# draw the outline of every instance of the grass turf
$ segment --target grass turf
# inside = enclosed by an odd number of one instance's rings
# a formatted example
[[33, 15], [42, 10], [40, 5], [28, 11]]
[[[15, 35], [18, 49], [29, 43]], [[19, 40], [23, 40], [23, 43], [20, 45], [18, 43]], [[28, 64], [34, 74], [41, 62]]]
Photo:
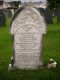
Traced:
[[10, 63], [10, 59], [12, 54], [12, 42], [11, 37], [9, 33], [10, 18], [8, 18], [6, 22], [6, 25], [2, 27], [0, 27], [0, 80], [60, 80], [60, 24], [58, 24], [56, 23], [47, 25], [47, 33], [44, 37], [43, 42], [43, 46], [42, 50], [43, 58], [44, 63], [47, 63], [50, 58], [54, 58], [57, 62], [58, 63], [56, 69], [45, 69], [31, 70], [20, 70], [14, 71], [16, 70], [12, 71], [8, 71], [8, 64]]

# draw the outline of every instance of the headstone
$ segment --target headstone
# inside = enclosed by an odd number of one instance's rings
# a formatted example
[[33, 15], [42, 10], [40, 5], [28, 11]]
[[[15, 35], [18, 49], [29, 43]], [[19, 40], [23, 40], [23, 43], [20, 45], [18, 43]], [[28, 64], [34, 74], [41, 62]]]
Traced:
[[4, 12], [7, 18], [8, 17], [12, 17], [12, 13], [11, 10], [7, 9], [5, 9]]
[[50, 8], [46, 8], [45, 11], [45, 17], [46, 23], [53, 23], [53, 16], [52, 18], [53, 14], [52, 10], [48, 9]]
[[12, 19], [11, 26], [11, 31], [10, 29], [11, 35], [13, 35], [14, 44], [13, 49], [14, 49], [13, 53], [14, 51], [12, 63], [12, 67], [15, 68], [15, 67], [21, 69], [21, 68], [26, 69], [34, 69], [38, 68], [38, 67], [43, 65], [43, 63], [41, 55], [42, 42], [42, 38], [43, 34], [46, 34], [46, 26], [43, 18], [39, 12], [35, 7], [28, 5], [24, 6], [23, 8], [21, 8], [15, 12], [15, 13]]
[[11, 9], [12, 15], [14, 15], [14, 9]]
[[56, 9], [53, 10], [54, 17], [56, 17]]
[[57, 22], [58, 23], [60, 23], [60, 8], [59, 6], [56, 10]]
[[0, 1], [0, 6], [4, 4], [2, 3], [5, 1], [1, 0]]
[[0, 26], [4, 26], [5, 25], [6, 17], [3, 11], [4, 10], [0, 10]]

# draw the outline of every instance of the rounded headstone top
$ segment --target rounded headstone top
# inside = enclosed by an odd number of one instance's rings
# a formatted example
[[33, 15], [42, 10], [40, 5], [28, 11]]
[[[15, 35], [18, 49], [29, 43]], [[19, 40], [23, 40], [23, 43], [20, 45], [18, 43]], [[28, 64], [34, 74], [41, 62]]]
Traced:
[[11, 27], [9, 28], [11, 28], [10, 32], [13, 36], [15, 34], [17, 30], [23, 26], [27, 26], [27, 28], [31, 27], [31, 26], [35, 27], [32, 25], [36, 25], [35, 26], [39, 31], [42, 35], [44, 31], [45, 30], [41, 31], [41, 28], [45, 26], [44, 16], [42, 15], [41, 14], [37, 8], [36, 10], [36, 7], [30, 3], [24, 5], [16, 11], [12, 18], [11, 23]]
[[28, 3], [27, 3], [22, 6], [18, 9], [16, 11], [11, 20], [11, 25], [9, 26], [11, 26], [13, 22], [20, 12], [26, 8], [32, 8], [30, 7], [37, 9], [35, 10], [40, 11], [33, 5], [34, 4], [30, 2]]

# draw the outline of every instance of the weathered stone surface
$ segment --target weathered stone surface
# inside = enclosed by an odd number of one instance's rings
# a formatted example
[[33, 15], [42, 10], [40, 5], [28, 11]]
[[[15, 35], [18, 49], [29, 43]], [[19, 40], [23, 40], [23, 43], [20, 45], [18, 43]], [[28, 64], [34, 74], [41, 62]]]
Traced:
[[47, 33], [46, 32], [46, 26], [43, 18], [39, 12], [33, 7], [29, 6], [26, 6], [22, 11], [17, 14], [18, 15], [14, 17], [16, 18], [14, 18], [12, 23], [10, 33], [11, 31], [11, 35], [14, 35], [14, 57], [13, 55], [14, 59], [14, 62], [13, 67], [19, 68], [23, 68], [30, 69], [28, 68], [35, 69], [39, 66], [43, 64], [42, 58], [41, 57], [41, 53], [42, 39], [43, 34]]

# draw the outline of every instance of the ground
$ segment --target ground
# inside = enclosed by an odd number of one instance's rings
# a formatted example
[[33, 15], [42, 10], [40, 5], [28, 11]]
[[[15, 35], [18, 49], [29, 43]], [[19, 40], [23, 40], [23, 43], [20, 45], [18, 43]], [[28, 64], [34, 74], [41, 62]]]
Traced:
[[12, 39], [10, 34], [9, 33], [10, 18], [7, 18], [6, 25], [2, 27], [0, 27], [0, 80], [60, 80], [60, 24], [55, 23], [55, 22], [52, 24], [47, 24], [47, 33], [44, 37], [43, 42], [43, 46], [42, 51], [44, 64], [47, 64], [50, 58], [53, 58], [57, 63], [57, 67], [54, 69], [47, 69], [43, 68], [45, 69], [31, 70], [19, 70], [15, 71], [17, 70], [12, 71], [8, 71], [8, 64], [12, 61], [10, 60], [12, 53]]

